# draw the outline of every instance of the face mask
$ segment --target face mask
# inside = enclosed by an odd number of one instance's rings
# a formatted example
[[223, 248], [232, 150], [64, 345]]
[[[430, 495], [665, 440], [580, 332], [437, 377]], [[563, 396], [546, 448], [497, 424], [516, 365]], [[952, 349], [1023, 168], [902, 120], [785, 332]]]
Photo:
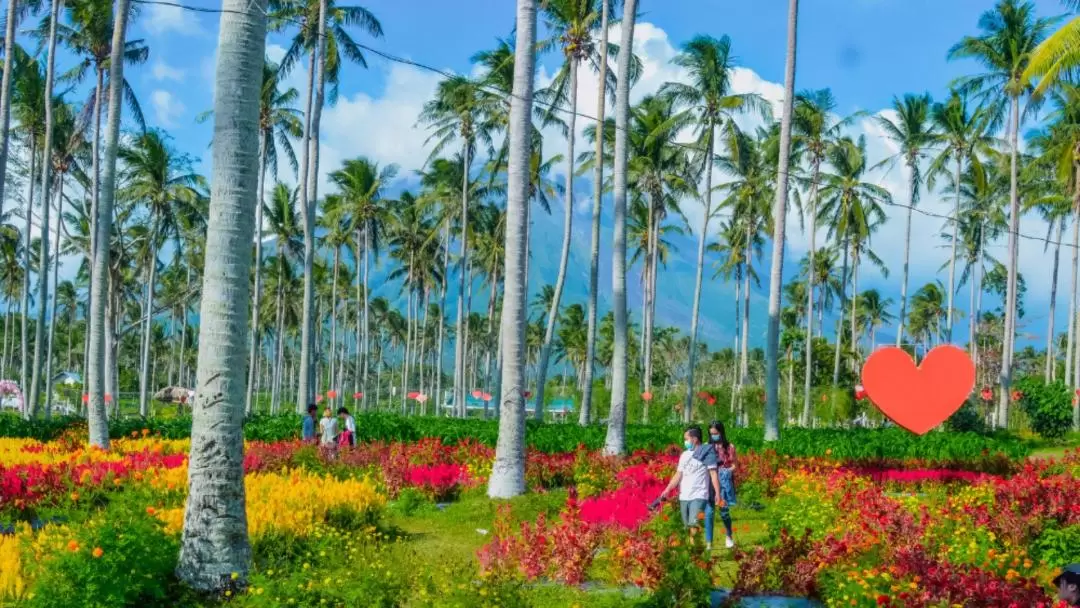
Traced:
[[689, 450], [693, 448], [693, 443], [690, 441], [684, 441], [684, 446], [686, 450]]
[[711, 434], [710, 436], [712, 441], [715, 442], [719, 442], [720, 440], [720, 435], [716, 434]]

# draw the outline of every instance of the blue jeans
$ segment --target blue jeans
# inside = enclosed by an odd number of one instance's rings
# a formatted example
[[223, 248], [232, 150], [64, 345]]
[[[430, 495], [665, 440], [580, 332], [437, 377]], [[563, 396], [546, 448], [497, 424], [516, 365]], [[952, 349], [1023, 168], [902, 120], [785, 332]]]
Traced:
[[[719, 469], [718, 478], [721, 494], [725, 506], [719, 509], [721, 519], [728, 537], [733, 537], [732, 520], [730, 514], [730, 506], [736, 503], [733, 475], [731, 469]], [[707, 543], [711, 543], [714, 535], [715, 497], [710, 496], [705, 507], [705, 537]]]

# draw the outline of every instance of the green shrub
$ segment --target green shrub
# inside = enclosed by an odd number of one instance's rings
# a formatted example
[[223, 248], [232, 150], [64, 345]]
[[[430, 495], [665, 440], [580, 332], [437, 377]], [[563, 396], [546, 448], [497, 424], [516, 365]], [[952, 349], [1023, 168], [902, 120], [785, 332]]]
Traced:
[[175, 597], [176, 580], [174, 574], [179, 549], [177, 539], [165, 533], [157, 520], [127, 509], [110, 509], [100, 517], [74, 529], [74, 540], [78, 550], [65, 550], [47, 557], [37, 565], [31, 592], [33, 596], [25, 605], [36, 608], [100, 607], [164, 605], [168, 597]]
[[958, 432], [969, 432], [982, 433], [986, 431], [986, 426], [984, 418], [980, 412], [978, 406], [969, 398], [946, 422], [946, 427], [949, 431]]
[[1058, 440], [1063, 439], [1070, 430], [1072, 423], [1072, 394], [1069, 388], [1062, 382], [1045, 383], [1042, 378], [1028, 377], [1015, 382], [1014, 390], [1021, 392], [1021, 407], [1028, 416], [1031, 429], [1045, 439]]
[[1032, 558], [1043, 561], [1056, 567], [1062, 565], [1080, 562], [1080, 524], [1063, 528], [1051, 527], [1043, 531], [1033, 543], [1031, 549]]

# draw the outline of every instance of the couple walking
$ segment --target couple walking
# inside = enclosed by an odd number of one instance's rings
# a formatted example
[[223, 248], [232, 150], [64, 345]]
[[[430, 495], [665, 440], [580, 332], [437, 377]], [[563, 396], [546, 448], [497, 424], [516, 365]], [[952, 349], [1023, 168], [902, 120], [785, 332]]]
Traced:
[[650, 505], [653, 509], [675, 488], [679, 489], [680, 509], [683, 525], [692, 531], [696, 531], [699, 520], [704, 519], [704, 529], [707, 550], [711, 550], [713, 537], [715, 512], [718, 510], [726, 532], [726, 547], [734, 548], [734, 542], [730, 509], [736, 502], [734, 479], [736, 453], [734, 445], [727, 440], [724, 424], [714, 420], [709, 427], [709, 441], [705, 443], [699, 426], [688, 427], [684, 433], [684, 450], [680, 457], [676, 473], [660, 496]]

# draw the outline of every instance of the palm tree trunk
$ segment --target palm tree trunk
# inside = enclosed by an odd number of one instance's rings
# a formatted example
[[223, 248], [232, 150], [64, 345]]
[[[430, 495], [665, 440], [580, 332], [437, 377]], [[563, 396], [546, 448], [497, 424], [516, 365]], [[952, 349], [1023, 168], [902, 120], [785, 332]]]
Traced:
[[468, 273], [467, 255], [468, 239], [468, 189], [470, 162], [470, 149], [469, 142], [465, 141], [462, 146], [462, 163], [463, 167], [461, 221], [461, 232], [459, 244], [459, 262], [460, 266], [459, 285], [457, 296], [457, 310], [456, 327], [453, 402], [459, 417], [464, 418], [467, 414], [465, 402], [465, 340], [467, 311], [465, 301], [466, 282]]
[[905, 249], [902, 273], [901, 292], [901, 304], [896, 341], [896, 347], [901, 347], [903, 343], [904, 332], [907, 310], [907, 291], [909, 276], [909, 262], [911, 238], [911, 222], [913, 210], [916, 200], [918, 185], [916, 172], [912, 169], [910, 181], [910, 205], [907, 210], [906, 216], [905, 241]]
[[255, 387], [257, 383], [259, 332], [259, 313], [262, 284], [261, 282], [262, 260], [263, 218], [265, 171], [267, 160], [267, 153], [264, 137], [260, 137], [259, 145], [258, 196], [255, 213], [256, 217], [255, 236], [255, 263], [254, 284], [252, 298], [251, 334], [249, 356], [249, 374], [245, 404], [245, 416], [252, 416], [254, 405]]
[[443, 229], [443, 261], [444, 265], [440, 289], [440, 298], [438, 326], [438, 342], [436, 350], [436, 361], [434, 366], [435, 374], [435, 408], [436, 413], [440, 412], [444, 402], [443, 395], [443, 368], [446, 319], [445, 312], [448, 284], [448, 277], [450, 268], [449, 261], [449, 236], [450, 221], [446, 218]]
[[1064, 224], [1063, 220], [1058, 219], [1055, 243], [1054, 258], [1052, 269], [1051, 292], [1050, 296], [1047, 335], [1047, 346], [1044, 379], [1048, 384], [1056, 372], [1054, 364], [1056, 360], [1054, 345], [1054, 321], [1056, 305], [1059, 262], [1061, 242]]
[[773, 209], [774, 227], [770, 282], [769, 319], [766, 346], [766, 382], [765, 430], [764, 437], [766, 442], [779, 440], [779, 400], [778, 352], [779, 346], [782, 275], [789, 176], [788, 172], [791, 142], [791, 131], [796, 65], [796, 48], [798, 9], [798, 0], [790, 0], [789, 7], [787, 29], [788, 42], [786, 60], [785, 89], [785, 106], [781, 126], [780, 158], [777, 177], [776, 198]]
[[[643, 304], [644, 310], [643, 318], [644, 322], [642, 349], [643, 361], [642, 392], [651, 393], [653, 336], [654, 322], [654, 289], [656, 278], [658, 253], [657, 249], [660, 218], [658, 210], [658, 204], [663, 205], [661, 197], [653, 195], [650, 199], [649, 223], [647, 232], [648, 244], [645, 264], [647, 269], [644, 290], [645, 295]], [[644, 422], [648, 423], [648, 410], [649, 402], [645, 401]]]
[[852, 253], [852, 290], [850, 326], [851, 330], [851, 345], [853, 356], [853, 363], [854, 367], [852, 371], [858, 376], [859, 362], [860, 358], [858, 334], [857, 330], [858, 312], [857, 308], [858, 296], [859, 251], [856, 248]]
[[[574, 154], [576, 119], [576, 113], [571, 112], [568, 118], [568, 141], [565, 210], [563, 233], [563, 241], [560, 258], [559, 270], [548, 315], [544, 341], [540, 356], [536, 396], [535, 419], [544, 420], [544, 395], [547, 370], [567, 272], [572, 237], [573, 201], [573, 182], [575, 159]], [[570, 94], [569, 107], [576, 109], [578, 77], [578, 61], [570, 58]]]
[[213, 146], [213, 176], [209, 217], [219, 219], [207, 223], [207, 267], [218, 271], [204, 273], [200, 317], [197, 391], [193, 411], [189, 473], [189, 487], [177, 576], [198, 591], [220, 594], [244, 589], [251, 556], [246, 519], [243, 460], [244, 376], [246, 357], [251, 254], [258, 181], [258, 154], [248, 143], [258, 136], [259, 97], [264, 56], [266, 20], [264, 0], [224, 0], [221, 20], [216, 90], [227, 93], [215, 96], [215, 136]]
[[[800, 427], [809, 428], [813, 404], [811, 392], [813, 361], [813, 328], [815, 287], [814, 282], [816, 276], [814, 262], [816, 251], [816, 220], [819, 182], [820, 178], [820, 160], [813, 160], [813, 174], [810, 194], [808, 272], [806, 337], [805, 342], [805, 371], [803, 403], [803, 407], [800, 418]], [[827, 286], [822, 286], [823, 291]]]
[[954, 295], [956, 291], [955, 278], [956, 255], [957, 249], [961, 191], [959, 186], [961, 182], [962, 158], [958, 154], [955, 171], [956, 195], [952, 220], [953, 227], [949, 271], [949, 289], [947, 309], [946, 332], [947, 340], [951, 343], [953, 339]]
[[973, 359], [978, 370], [979, 358], [978, 332], [981, 314], [981, 302], [984, 289], [983, 282], [985, 277], [984, 268], [984, 260], [985, 254], [982, 235], [980, 234], [977, 246], [977, 257], [976, 274], [977, 280], [976, 303], [975, 308], [974, 341], [975, 345]]
[[109, 447], [108, 431], [104, 400], [105, 372], [111, 372], [111, 365], [102, 370], [102, 363], [106, 361], [106, 350], [111, 351], [112, 335], [104, 335], [107, 329], [105, 319], [109, 296], [109, 241], [112, 230], [113, 207], [116, 185], [116, 161], [122, 103], [123, 69], [124, 63], [121, 59], [124, 48], [130, 0], [117, 0], [109, 70], [109, 109], [104, 144], [105, 159], [100, 200], [97, 211], [90, 304], [91, 315], [90, 344], [90, 360], [88, 365], [89, 407], [89, 444], [105, 449]]
[[38, 156], [35, 136], [31, 135], [30, 142], [30, 179], [28, 179], [28, 192], [25, 204], [25, 215], [26, 223], [24, 237], [23, 262], [22, 301], [20, 310], [21, 314], [20, 386], [24, 394], [24, 416], [29, 417], [31, 410], [26, 401], [32, 391], [30, 390], [29, 328], [29, 319], [30, 277], [32, 270], [30, 257], [31, 247], [32, 218], [35, 183], [33, 177], [36, 173]]
[[[419, 334], [420, 338], [420, 342], [417, 359], [417, 367], [419, 375], [418, 385], [418, 389], [421, 394], [428, 395], [424, 388], [424, 362], [426, 346], [426, 336], [428, 324], [428, 304], [429, 292], [425, 285], [422, 296], [421, 303], [423, 315], [421, 323], [419, 310], [417, 314], [420, 325]], [[427, 405], [426, 407], [427, 399], [421, 404], [422, 414], [426, 415]]]
[[496, 305], [498, 286], [499, 274], [499, 268], [492, 268], [490, 285], [488, 309], [488, 325], [487, 330], [489, 343], [486, 347], [484, 370], [485, 375], [484, 384], [485, 389], [492, 390], [492, 381], [493, 348], [495, 341], [494, 322], [496, 311]]
[[750, 296], [750, 285], [752, 262], [752, 232], [748, 224], [747, 232], [746, 263], [743, 292], [743, 309], [741, 319], [741, 325], [740, 356], [738, 386], [736, 401], [738, 412], [738, 424], [745, 425], [745, 404], [743, 404], [741, 390], [743, 386], [749, 384], [749, 367], [748, 360], [749, 350], [748, 346], [749, 338]]
[[151, 239], [148, 278], [145, 295], [143, 331], [139, 410], [142, 417], [147, 417], [149, 413], [150, 371], [150, 354], [152, 323], [153, 315], [154, 287], [156, 278], [157, 248], [154, 243], [157, 233], [156, 227], [152, 230]]
[[705, 248], [708, 232], [708, 223], [711, 216], [711, 204], [713, 161], [714, 138], [715, 124], [708, 124], [708, 140], [706, 146], [705, 197], [705, 203], [702, 228], [699, 237], [695, 283], [694, 297], [692, 305], [692, 312], [688, 358], [687, 387], [683, 411], [683, 421], [687, 424], [691, 421], [694, 391], [694, 377], [697, 348], [697, 342]]
[[[317, 182], [319, 123], [324, 92], [326, 45], [326, 24], [327, 0], [319, 0], [318, 48], [312, 50], [309, 68], [308, 123], [303, 141], [304, 149], [302, 173], [300, 183], [300, 201], [303, 217], [304, 249], [304, 288], [301, 333], [301, 350], [298, 374], [299, 380], [297, 390], [297, 413], [303, 413], [304, 404], [313, 401], [312, 357], [314, 348], [314, 295], [313, 268], [315, 248], [314, 234], [315, 208], [315, 186]], [[312, 103], [313, 92], [316, 98]]]
[[730, 410], [733, 417], [736, 413], [737, 403], [737, 396], [741, 385], [739, 349], [741, 326], [741, 314], [742, 268], [741, 264], [736, 264], [735, 297], [735, 324], [733, 356], [732, 377], [732, 388], [730, 394]]
[[[47, 340], [45, 382], [45, 415], [47, 419], [51, 418], [53, 398], [53, 370], [54, 352], [53, 347], [55, 335], [59, 289], [58, 275], [61, 233], [60, 232], [63, 219], [63, 174], [58, 174], [57, 179], [57, 219], [56, 238], [53, 245], [53, 296], [51, 306], [49, 330]], [[68, 358], [70, 363], [71, 334], [72, 330], [69, 322], [67, 329], [68, 337]], [[70, 371], [70, 364], [68, 369], [64, 371]], [[43, 231], [48, 228], [43, 227]]]
[[410, 277], [406, 279], [406, 340], [403, 346], [402, 368], [401, 381], [402, 390], [401, 397], [401, 415], [407, 414], [407, 398], [410, 349], [413, 336], [413, 299], [414, 291], [412, 287], [411, 275], [412, 271], [412, 260], [410, 255], [410, 262], [409, 267]]
[[841, 301], [840, 312], [840, 316], [837, 322], [836, 331], [836, 341], [832, 385], [835, 389], [839, 382], [839, 375], [841, 355], [842, 335], [842, 331], [845, 309], [843, 302], [845, 298], [844, 291], [847, 287], [848, 275], [848, 237], [845, 235], [844, 244], [842, 271], [841, 292], [840, 297]]
[[609, 455], [620, 455], [625, 452], [627, 356], [626, 255], [626, 223], [628, 146], [629, 88], [630, 63], [632, 59], [633, 32], [635, 27], [637, 0], [624, 0], [620, 46], [617, 61], [617, 81], [615, 99], [615, 134], [613, 178], [614, 227], [613, 232], [613, 268], [612, 272], [614, 333], [611, 378], [612, 386], [610, 406], [604, 452]]
[[1003, 344], [1000, 379], [1001, 391], [999, 397], [996, 426], [1002, 428], [1008, 428], [1008, 407], [1012, 377], [1013, 343], [1015, 332], [1016, 296], [1016, 284], [1017, 270], [1015, 261], [1018, 248], [1018, 240], [1020, 212], [1018, 186], [1018, 149], [1019, 113], [1019, 99], [1013, 96], [1012, 100], [1010, 134], [1010, 222], [1008, 242], [1009, 259], [1005, 314], [1005, 332]]
[[[328, 389], [335, 390], [337, 386], [336, 382], [334, 361], [338, 339], [337, 336], [337, 314], [338, 308], [337, 304], [338, 300], [337, 293], [338, 280], [340, 267], [340, 246], [335, 244], [334, 251], [333, 272], [331, 298], [330, 305], [331, 334], [330, 341], [329, 372]], [[336, 406], [336, 397], [333, 404]]]
[[525, 236], [526, 212], [529, 191], [531, 122], [536, 32], [536, 0], [518, 0], [515, 62], [509, 128], [508, 191], [504, 272], [505, 280], [501, 326], [501, 341], [504, 346], [501, 385], [506, 387], [504, 400], [499, 405], [499, 431], [494, 462], [488, 485], [488, 495], [493, 498], [509, 498], [525, 493], [525, 408], [523, 375], [525, 342], [527, 279], [524, 271], [528, 245]]
[[0, 217], [3, 217], [4, 190], [7, 174], [7, 163], [10, 145], [9, 136], [14, 47], [15, 45], [17, 16], [19, 9], [18, 0], [8, 0], [5, 23], [3, 73], [0, 82]]
[[[35, 416], [40, 402], [41, 375], [45, 356], [45, 330], [48, 289], [50, 201], [50, 171], [52, 167], [53, 133], [53, 95], [56, 41], [56, 26], [63, 0], [52, 0], [51, 6], [45, 86], [45, 139], [41, 167], [41, 221], [38, 280], [37, 289], [37, 319], [35, 330], [34, 358], [29, 395], [30, 399], [29, 415]], [[30, 217], [27, 215], [28, 233]]]
[[601, 2], [601, 38], [599, 48], [600, 63], [598, 77], [597, 124], [601, 127], [596, 129], [592, 219], [589, 289], [587, 308], [586, 356], [583, 386], [582, 404], [579, 414], [579, 424], [583, 426], [589, 424], [592, 414], [592, 390], [596, 353], [599, 255], [603, 184], [603, 154], [606, 99], [606, 82], [608, 62], [608, 49], [609, 3]]
[[281, 398], [284, 342], [284, 323], [283, 292], [284, 256], [282, 244], [279, 243], [277, 256], [279, 269], [276, 290], [276, 329], [275, 366], [271, 405], [272, 413], [276, 414], [279, 410]]
[[1077, 289], [1078, 267], [1080, 263], [1080, 210], [1074, 206], [1074, 213], [1072, 251], [1072, 278], [1069, 295], [1069, 308], [1066, 353], [1065, 374], [1064, 381], [1066, 385], [1073, 385], [1072, 366], [1068, 363], [1072, 361], [1075, 342], [1075, 326], [1077, 298]]

